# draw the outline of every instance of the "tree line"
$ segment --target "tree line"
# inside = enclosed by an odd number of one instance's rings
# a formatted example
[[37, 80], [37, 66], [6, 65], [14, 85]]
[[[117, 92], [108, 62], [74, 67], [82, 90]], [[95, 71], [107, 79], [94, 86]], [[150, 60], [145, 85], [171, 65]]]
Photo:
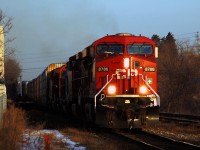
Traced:
[[195, 43], [191, 43], [188, 41], [176, 41], [172, 33], [169, 32], [166, 37], [161, 38], [156, 34], [151, 37], [156, 43], [159, 48], [159, 56], [157, 61], [158, 63], [158, 91], [161, 98], [161, 105], [160, 112], [180, 113], [187, 114], [200, 115], [200, 109], [199, 111], [200, 103], [200, 68], [199, 70], [200, 64], [200, 56], [198, 53], [198, 48]]
[[[158, 91], [161, 98], [161, 105], [160, 112], [180, 113], [187, 114], [200, 115], [200, 79], [200, 56], [198, 52], [198, 47], [196, 47], [194, 43], [192, 44], [187, 41], [177, 41], [174, 36], [170, 31], [165, 37], [159, 37], [159, 35], [155, 34], [151, 37], [156, 43], [156, 44], [159, 49], [159, 56], [157, 60], [158, 64]], [[19, 61], [14, 57], [15, 49], [9, 47], [10, 43], [15, 39], [13, 38], [8, 38], [8, 34], [12, 27], [12, 18], [5, 15], [0, 8], [0, 25], [4, 27], [4, 33], [6, 38], [5, 45], [5, 82], [7, 89], [7, 94], [9, 98], [13, 98], [16, 94], [19, 78], [21, 74], [22, 70]]]

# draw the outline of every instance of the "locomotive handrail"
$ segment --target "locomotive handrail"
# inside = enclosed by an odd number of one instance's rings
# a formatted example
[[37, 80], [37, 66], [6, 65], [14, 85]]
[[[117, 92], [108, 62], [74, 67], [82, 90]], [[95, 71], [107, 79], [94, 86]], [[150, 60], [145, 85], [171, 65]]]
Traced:
[[142, 76], [142, 79], [145, 83], [156, 96], [157, 98], [157, 103], [155, 103], [155, 102], [154, 100], [154, 105], [158, 106], [159, 105], [160, 107], [160, 97], [153, 89], [147, 82], [144, 78], [142, 74], [138, 74]]
[[96, 99], [97, 97], [103, 90], [113, 79], [114, 75], [115, 75], [117, 74], [112, 74], [112, 76], [110, 80], [108, 80], [108, 75], [106, 75], [107, 81], [107, 82], [99, 91], [95, 96], [95, 112], [96, 110]]

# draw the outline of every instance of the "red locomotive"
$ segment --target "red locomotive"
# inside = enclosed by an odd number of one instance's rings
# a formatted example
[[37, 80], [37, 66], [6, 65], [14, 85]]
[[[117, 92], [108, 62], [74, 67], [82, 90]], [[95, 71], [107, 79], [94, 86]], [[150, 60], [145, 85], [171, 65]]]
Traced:
[[81, 118], [84, 118], [97, 124], [112, 128], [134, 127], [135, 123], [139, 120], [143, 125], [150, 120], [150, 115], [154, 110], [158, 110], [160, 103], [160, 99], [157, 93], [157, 66], [156, 59], [158, 55], [158, 51], [153, 40], [143, 36], [135, 36], [131, 34], [121, 33], [122, 34], [109, 35], [97, 40], [80, 52], [69, 58], [69, 61], [65, 65], [46, 74], [47, 81], [43, 87], [46, 87], [46, 93], [55, 93], [46, 95], [46, 104], [55, 107], [59, 109], [63, 108], [65, 112]]

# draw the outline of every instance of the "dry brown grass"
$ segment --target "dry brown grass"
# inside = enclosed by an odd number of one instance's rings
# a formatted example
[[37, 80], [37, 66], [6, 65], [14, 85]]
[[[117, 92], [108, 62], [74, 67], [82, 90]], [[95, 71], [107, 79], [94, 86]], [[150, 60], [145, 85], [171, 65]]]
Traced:
[[0, 122], [0, 149], [3, 150], [15, 150], [19, 148], [19, 143], [22, 139], [22, 134], [24, 130], [25, 130], [27, 126], [26, 121], [26, 117], [25, 112], [20, 109], [13, 106], [10, 106], [6, 111], [4, 115], [3, 121]]
[[98, 147], [98, 146], [102, 144], [102, 141], [98, 140], [98, 137], [96, 135], [89, 132], [83, 131], [77, 129], [71, 128], [66, 128], [64, 132], [69, 136], [72, 141], [78, 142], [82, 144], [87, 145], [89, 147], [91, 147], [91, 149], [94, 149]]
[[160, 123], [153, 125], [144, 127], [143, 129], [146, 131], [158, 134], [159, 135], [166, 136], [170, 138], [174, 138], [180, 140], [192, 143], [200, 145], [200, 124], [186, 125], [180, 125], [173, 123]]
[[[109, 139], [109, 138], [104, 136], [100, 136], [92, 132], [90, 132], [73, 128], [66, 128], [68, 129], [64, 129], [63, 132], [64, 133], [73, 141], [77, 142], [86, 147], [88, 148], [86, 149], [99, 150], [103, 150], [101, 149], [108, 150], [119, 150], [123, 149], [125, 150], [128, 148], [124, 147], [124, 143], [120, 143], [120, 142], [116, 140], [115, 142], [113, 139]], [[129, 145], [126, 146], [129, 147]]]

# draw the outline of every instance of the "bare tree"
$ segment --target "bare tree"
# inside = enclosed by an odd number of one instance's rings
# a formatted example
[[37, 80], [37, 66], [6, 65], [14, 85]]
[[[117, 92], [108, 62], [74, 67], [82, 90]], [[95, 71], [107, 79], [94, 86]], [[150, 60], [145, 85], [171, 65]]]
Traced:
[[194, 101], [194, 97], [198, 97], [199, 89], [199, 84], [198, 82], [200, 78], [200, 74], [199, 67], [200, 67], [199, 56], [195, 54], [194, 46], [189, 45], [188, 41], [179, 41], [175, 43], [175, 40], [167, 40], [167, 38], [162, 38], [165, 39], [161, 42], [160, 49], [160, 53], [158, 62], [159, 68], [159, 73], [158, 77], [159, 83], [159, 93], [161, 97], [161, 111], [169, 112], [174, 113], [182, 113], [191, 114], [199, 111], [196, 107], [198, 101]]
[[12, 20], [12, 18], [5, 15], [5, 13], [3, 13], [3, 12], [0, 8], [0, 25], [3, 26], [3, 30], [5, 38], [6, 39], [4, 45], [5, 43], [5, 57], [7, 57], [13, 54], [14, 54], [15, 50], [14, 48], [10, 47], [9, 48], [9, 43], [10, 43], [16, 38], [8, 38], [8, 35], [13, 26], [12, 23], [13, 18]]
[[182, 113], [186, 113], [195, 115], [199, 114], [200, 116], [200, 109], [199, 111], [200, 103], [200, 92], [199, 94], [200, 88], [200, 69], [199, 71], [200, 63], [200, 55], [197, 54], [195, 45], [191, 45], [188, 41], [178, 41], [177, 44], [179, 51], [179, 57], [182, 58], [182, 62], [181, 64], [184, 75], [182, 81], [181, 81], [185, 88], [184, 87], [183, 93], [181, 99], [182, 99], [181, 104], [181, 110], [180, 110]]
[[3, 26], [3, 30], [5, 38], [4, 44], [5, 50], [5, 82], [7, 89], [7, 93], [8, 97], [11, 97], [15, 95], [18, 79], [21, 73], [21, 68], [19, 63], [15, 57], [14, 56], [15, 49], [10, 47], [9, 48], [10, 43], [15, 39], [13, 38], [8, 38], [9, 33], [11, 30], [13, 26], [12, 23], [12, 18], [9, 17], [5, 15], [1, 9], [0, 10], [0, 25]]
[[14, 58], [7, 58], [5, 62], [5, 81], [7, 84], [14, 83], [18, 81], [18, 77], [19, 77], [21, 73], [21, 69], [18, 61]]
[[7, 58], [5, 62], [5, 82], [7, 89], [8, 94], [7, 92], [7, 94], [9, 98], [13, 98], [11, 97], [16, 96], [18, 83], [18, 79], [21, 73], [21, 68], [19, 62], [14, 58]]

